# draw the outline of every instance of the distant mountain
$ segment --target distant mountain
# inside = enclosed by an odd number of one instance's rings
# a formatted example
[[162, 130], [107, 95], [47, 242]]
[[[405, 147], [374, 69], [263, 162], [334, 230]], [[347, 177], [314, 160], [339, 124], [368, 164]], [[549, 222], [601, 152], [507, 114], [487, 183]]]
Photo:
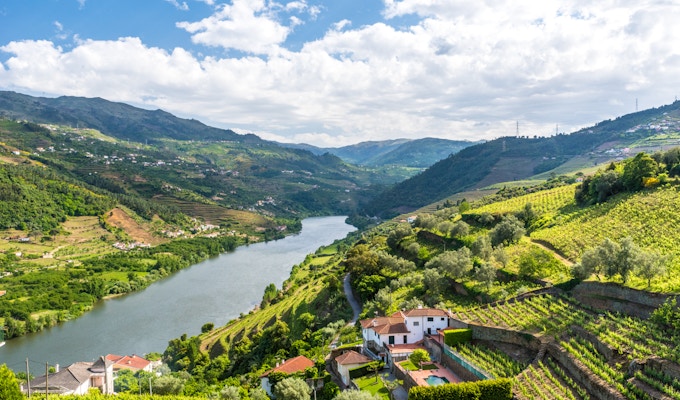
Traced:
[[56, 98], [35, 97], [7, 91], [0, 91], [0, 115], [13, 119], [24, 119], [39, 123], [47, 123], [96, 129], [105, 134], [120, 139], [141, 142], [151, 142], [163, 138], [169, 138], [179, 140], [225, 140], [243, 142], [261, 142], [256, 135], [240, 135], [232, 131], [211, 127], [196, 120], [182, 119], [161, 110], [147, 110], [120, 103], [108, 101], [100, 98], [90, 98], [63, 96]]
[[352, 164], [376, 167], [387, 166], [397, 166], [421, 168], [426, 168], [434, 163], [478, 142], [461, 141], [433, 138], [425, 138], [421, 139], [398, 139], [382, 141], [369, 141], [337, 148], [322, 148], [304, 144], [280, 144], [284, 146], [305, 149], [317, 154], [330, 153], [339, 157], [345, 161]]
[[62, 97], [53, 99], [32, 97], [11, 92], [0, 92], [0, 140], [14, 151], [24, 152], [31, 158], [89, 184], [112, 193], [136, 197], [174, 207], [191, 216], [214, 222], [226, 222], [236, 212], [231, 210], [255, 212], [268, 217], [298, 218], [310, 215], [350, 215], [382, 189], [382, 184], [393, 184], [373, 169], [356, 167], [331, 154], [316, 155], [306, 150], [285, 148], [252, 135], [239, 135], [232, 131], [209, 127], [197, 121], [182, 119], [160, 110], [150, 111], [101, 99]]
[[505, 137], [468, 147], [436, 163], [426, 170], [394, 186], [371, 201], [364, 211], [370, 215], [390, 216], [414, 210], [428, 204], [436, 202], [461, 191], [483, 187], [496, 183], [524, 179], [540, 173], [546, 173], [567, 163], [584, 167], [591, 166], [610, 160], [624, 158], [639, 151], [648, 151], [680, 145], [680, 101], [669, 105], [623, 116], [613, 120], [602, 121], [594, 126], [569, 134], [562, 134], [550, 137]]

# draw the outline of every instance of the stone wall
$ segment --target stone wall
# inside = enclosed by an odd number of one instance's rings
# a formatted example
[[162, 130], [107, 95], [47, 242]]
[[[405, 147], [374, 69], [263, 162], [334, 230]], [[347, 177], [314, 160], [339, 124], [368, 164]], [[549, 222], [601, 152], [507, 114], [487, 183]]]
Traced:
[[653, 311], [666, 301], [669, 295], [658, 293], [651, 293], [646, 291], [627, 288], [615, 283], [587, 282], [582, 282], [572, 290], [572, 294], [579, 302], [597, 309], [615, 312], [619, 312], [645, 319], [649, 317]]
[[615, 390], [599, 377], [595, 375], [584, 365], [580, 361], [576, 359], [562, 347], [554, 343], [550, 343], [547, 347], [548, 354], [553, 357], [560, 366], [582, 387], [590, 394], [591, 399], [606, 400], [625, 400], [624, 396]]
[[663, 359], [658, 357], [651, 357], [646, 360], [646, 365], [656, 370], [661, 371], [666, 374], [676, 379], [680, 380], [680, 365], [668, 360]]
[[507, 343], [527, 348], [533, 351], [538, 351], [541, 345], [541, 340], [529, 333], [516, 331], [514, 330], [473, 324], [469, 324], [469, 328], [472, 329], [473, 340], [483, 340], [495, 342]]
[[569, 327], [579, 336], [587, 341], [592, 343], [598, 352], [604, 356], [608, 362], [612, 360], [615, 356], [621, 355], [615, 351], [606, 344], [599, 339], [598, 336], [590, 332], [579, 326], [573, 325]]

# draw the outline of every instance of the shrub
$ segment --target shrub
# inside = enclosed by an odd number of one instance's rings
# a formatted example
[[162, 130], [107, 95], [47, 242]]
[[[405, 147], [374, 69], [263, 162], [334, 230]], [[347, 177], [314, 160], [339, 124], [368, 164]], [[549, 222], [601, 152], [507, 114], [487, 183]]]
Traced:
[[444, 340], [445, 344], [453, 347], [461, 343], [466, 343], [472, 340], [472, 329], [454, 329], [452, 330], [448, 330], [444, 331]]

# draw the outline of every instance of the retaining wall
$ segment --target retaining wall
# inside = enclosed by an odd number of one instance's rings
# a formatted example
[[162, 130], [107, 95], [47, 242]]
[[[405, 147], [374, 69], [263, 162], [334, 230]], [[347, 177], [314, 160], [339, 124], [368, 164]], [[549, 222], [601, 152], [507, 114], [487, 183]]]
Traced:
[[613, 283], [589, 282], [579, 283], [571, 292], [574, 297], [582, 303], [597, 309], [615, 312], [619, 312], [645, 319], [649, 317], [653, 311], [666, 301], [670, 296], [666, 294], [659, 293], [655, 293], [624, 287], [618, 284]]

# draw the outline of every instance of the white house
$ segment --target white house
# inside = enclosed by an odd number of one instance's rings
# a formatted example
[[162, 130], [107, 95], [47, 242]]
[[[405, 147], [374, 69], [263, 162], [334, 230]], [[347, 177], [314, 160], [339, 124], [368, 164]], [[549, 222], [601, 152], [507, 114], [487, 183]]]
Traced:
[[431, 308], [418, 308], [405, 311], [400, 311], [388, 317], [377, 317], [360, 321], [362, 328], [362, 334], [365, 348], [387, 360], [385, 356], [390, 351], [390, 347], [398, 347], [402, 345], [413, 345], [419, 343], [428, 335], [435, 335], [437, 331], [449, 328], [452, 316], [448, 311]]
[[335, 361], [337, 365], [337, 369], [342, 381], [345, 385], [349, 385], [351, 379], [349, 371], [355, 368], [360, 367], [372, 361], [370, 358], [355, 351], [350, 350], [346, 352], [335, 358]]
[[[104, 357], [100, 357], [96, 362], [77, 362], [46, 376], [41, 376], [34, 379], [29, 382], [30, 388], [32, 392], [40, 391], [44, 394], [47, 386], [47, 393], [58, 394], [67, 394], [84, 395], [92, 388], [97, 388], [104, 394], [114, 394], [113, 379], [113, 362], [107, 361]], [[28, 393], [28, 388], [21, 386], [24, 393]]]

